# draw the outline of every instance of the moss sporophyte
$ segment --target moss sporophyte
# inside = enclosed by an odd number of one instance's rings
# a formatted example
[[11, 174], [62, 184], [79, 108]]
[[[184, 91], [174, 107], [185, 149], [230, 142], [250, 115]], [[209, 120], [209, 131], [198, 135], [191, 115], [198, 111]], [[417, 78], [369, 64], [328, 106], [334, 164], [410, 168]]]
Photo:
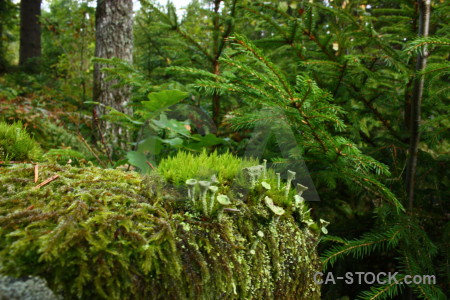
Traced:
[[[228, 172], [221, 163], [247, 168], [257, 165], [256, 161], [246, 162], [228, 155], [224, 158], [216, 154], [213, 168], [197, 177], [191, 172], [175, 179], [182, 185], [172, 186], [175, 173], [162, 171], [143, 176], [136, 173], [88, 166], [81, 168], [48, 164], [41, 164], [40, 176], [47, 179], [57, 174], [60, 178], [34, 190], [33, 168], [0, 168], [0, 274], [19, 277], [32, 275], [44, 278], [52, 290], [67, 299], [320, 299], [320, 290], [313, 280], [314, 271], [322, 269], [315, 248], [318, 237], [306, 224], [310, 217], [292, 209], [293, 204], [303, 205], [302, 212], [307, 210], [305, 202], [294, 199], [288, 203], [284, 201], [284, 190], [267, 188], [278, 183], [272, 170], [266, 170], [266, 178], [262, 180], [263, 172], [254, 174], [254, 188], [244, 197], [236, 196], [245, 188], [249, 188], [249, 181], [236, 181], [243, 169]], [[182, 158], [172, 157], [169, 165], [182, 166]], [[200, 156], [188, 158], [192, 166], [201, 165]], [[212, 175], [217, 176], [218, 181], [213, 184]], [[207, 156], [202, 156], [203, 161], [212, 159]]]

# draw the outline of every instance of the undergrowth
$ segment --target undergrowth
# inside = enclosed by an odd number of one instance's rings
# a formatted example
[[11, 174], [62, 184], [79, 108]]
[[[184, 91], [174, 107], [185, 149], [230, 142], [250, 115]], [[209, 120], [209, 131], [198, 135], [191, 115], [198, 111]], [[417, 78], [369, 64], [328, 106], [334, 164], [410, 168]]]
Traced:
[[5, 122], [0, 122], [0, 161], [34, 161], [40, 158], [42, 154], [42, 150], [37, 142], [32, 139], [25, 129], [22, 128], [22, 124], [20, 122], [16, 123], [10, 125]]
[[[313, 281], [313, 274], [322, 268], [316, 253], [317, 237], [297, 216], [289, 211], [278, 217], [261, 200], [264, 191], [255, 189], [244, 202], [230, 195], [234, 210], [225, 213], [221, 219], [206, 217], [191, 207], [185, 186], [173, 186], [156, 174], [143, 177], [137, 173], [86, 166], [81, 168], [48, 164], [40, 166], [40, 181], [59, 175], [56, 179], [40, 188], [34, 188], [34, 168], [0, 168], [0, 273], [17, 277], [31, 275], [45, 278], [53, 290], [68, 299], [320, 299], [320, 288]], [[176, 164], [180, 175], [172, 181], [177, 182], [193, 175], [192, 166], [206, 165], [217, 172], [219, 178], [228, 178], [238, 171], [238, 166], [250, 164], [228, 154], [195, 157], [180, 153], [187, 162], [183, 165]], [[173, 167], [168, 160], [162, 170], [169, 170]], [[225, 169], [234, 170], [226, 174]]]

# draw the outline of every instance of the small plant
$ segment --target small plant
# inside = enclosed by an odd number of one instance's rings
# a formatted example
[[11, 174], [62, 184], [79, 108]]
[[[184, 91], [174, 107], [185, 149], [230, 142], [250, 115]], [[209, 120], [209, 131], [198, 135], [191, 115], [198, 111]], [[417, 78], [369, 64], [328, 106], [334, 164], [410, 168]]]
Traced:
[[32, 139], [25, 129], [22, 128], [22, 124], [19, 122], [10, 125], [5, 122], [0, 122], [0, 161], [34, 161], [39, 159], [42, 154], [42, 150], [38, 143]]
[[200, 180], [211, 180], [212, 175], [215, 175], [218, 181], [222, 183], [231, 182], [238, 174], [242, 168], [253, 166], [259, 163], [255, 160], [243, 160], [229, 153], [219, 154], [216, 152], [209, 154], [205, 150], [200, 154], [198, 155], [182, 151], [178, 152], [175, 156], [162, 160], [158, 167], [158, 173], [169, 182], [178, 185], [185, 182], [189, 179], [194, 178]]

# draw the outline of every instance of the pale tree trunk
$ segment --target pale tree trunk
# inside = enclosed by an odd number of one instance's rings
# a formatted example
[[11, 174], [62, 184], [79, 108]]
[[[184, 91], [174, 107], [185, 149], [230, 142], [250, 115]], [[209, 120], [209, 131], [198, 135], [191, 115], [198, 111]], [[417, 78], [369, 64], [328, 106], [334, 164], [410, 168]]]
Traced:
[[6, 0], [0, 0], [0, 74], [4, 72], [6, 69], [6, 60], [5, 55], [6, 57], [6, 48], [4, 42], [4, 36], [3, 38], [4, 32], [4, 28], [3, 23], [5, 22], [7, 6]]
[[41, 27], [39, 18], [41, 14], [41, 0], [22, 0], [20, 3], [20, 42], [19, 61], [19, 65], [30, 71], [36, 71], [38, 62], [30, 62], [30, 59], [38, 59], [41, 55]]
[[[414, 203], [415, 179], [417, 162], [418, 148], [420, 140], [421, 105], [424, 86], [424, 76], [420, 75], [417, 75], [414, 81], [411, 103], [411, 110], [409, 123], [410, 127], [409, 155], [407, 165], [406, 180], [406, 184], [409, 207], [410, 210], [412, 210]], [[430, 4], [431, 0], [418, 0], [419, 18], [419, 36], [427, 37], [429, 32], [430, 14]], [[426, 48], [417, 55], [416, 72], [420, 72], [426, 67], [428, 52]]]
[[[132, 47], [133, 43], [132, 20], [132, 0], [98, 0], [96, 12], [96, 41], [95, 56], [101, 58], [118, 58], [128, 62], [132, 62]], [[104, 145], [109, 156], [114, 156], [114, 149], [118, 149], [127, 150], [129, 139], [128, 132], [118, 124], [111, 123], [100, 119], [108, 110], [104, 106], [109, 106], [121, 112], [128, 114], [132, 113], [131, 107], [129, 106], [131, 89], [129, 86], [124, 86], [116, 87], [118, 80], [106, 81], [107, 73], [100, 71], [107, 65], [96, 63], [94, 67], [94, 75], [93, 100], [100, 103], [94, 110], [94, 129], [97, 133], [96, 139]]]

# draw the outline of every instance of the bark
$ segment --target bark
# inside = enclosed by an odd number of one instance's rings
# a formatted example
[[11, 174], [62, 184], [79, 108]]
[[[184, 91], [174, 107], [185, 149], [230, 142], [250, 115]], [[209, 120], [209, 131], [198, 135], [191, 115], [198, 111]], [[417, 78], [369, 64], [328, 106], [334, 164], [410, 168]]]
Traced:
[[[221, 121], [220, 118], [220, 110], [221, 110], [220, 106], [221, 98], [219, 93], [218, 92], [214, 92], [213, 97], [213, 119], [214, 123], [217, 128], [219, 127]], [[213, 73], [216, 75], [220, 75], [220, 68], [219, 61], [215, 60], [213, 64]]]
[[4, 19], [6, 16], [6, 0], [0, 0], [0, 73], [3, 73], [6, 69], [6, 59], [5, 57], [6, 53], [4, 43], [4, 36], [3, 38], [4, 33], [4, 29], [3, 22], [4, 24]]
[[[213, 68], [212, 72], [216, 75], [220, 75], [219, 56], [220, 58], [219, 47], [220, 30], [219, 15], [219, 11], [222, 0], [215, 0], [214, 3], [213, 31], [213, 57], [214, 55], [213, 63]], [[217, 128], [218, 128], [220, 121], [220, 95], [216, 91], [213, 95], [213, 111], [213, 120]]]
[[31, 71], [36, 71], [37, 63], [30, 62], [30, 59], [40, 58], [41, 54], [41, 28], [39, 19], [41, 12], [41, 0], [22, 0], [20, 4], [20, 40], [19, 63], [20, 67], [25, 67]]
[[[132, 20], [132, 0], [98, 0], [96, 12], [96, 43], [95, 56], [101, 58], [118, 58], [128, 62], [132, 62], [132, 47], [133, 43]], [[114, 149], [128, 150], [129, 135], [127, 131], [118, 124], [111, 123], [100, 119], [108, 111], [104, 106], [109, 106], [121, 112], [128, 114], [132, 113], [131, 107], [127, 106], [130, 100], [131, 88], [127, 86], [116, 87], [118, 80], [107, 81], [105, 77], [109, 76], [105, 72], [101, 71], [107, 65], [96, 63], [94, 67], [94, 79], [93, 96], [94, 100], [102, 104], [94, 108], [94, 128], [97, 132], [96, 138], [103, 143], [110, 155], [114, 155]]]
[[[415, 182], [416, 168], [417, 164], [418, 148], [420, 140], [421, 105], [424, 86], [424, 76], [417, 75], [414, 80], [411, 101], [411, 109], [409, 122], [410, 126], [409, 157], [408, 157], [406, 177], [406, 185], [409, 209], [412, 210], [414, 203]], [[419, 18], [419, 36], [428, 37], [430, 18], [430, 4], [431, 0], [418, 0]], [[426, 47], [417, 55], [416, 72], [419, 72], [426, 67], [428, 53]]]
[[[225, 47], [226, 42], [232, 31], [234, 26], [233, 18], [235, 17], [237, 2], [237, 0], [233, 0], [230, 4], [230, 10], [228, 18], [224, 25], [224, 29], [222, 33], [220, 19], [220, 7], [223, 0], [214, 0], [214, 16], [212, 21], [213, 29], [213, 49], [212, 70], [213, 74], [220, 75], [220, 65], [219, 60], [222, 54]], [[212, 101], [213, 109], [213, 120], [217, 127], [220, 125], [221, 119], [220, 113], [221, 109], [221, 98], [218, 93], [214, 93]]]

